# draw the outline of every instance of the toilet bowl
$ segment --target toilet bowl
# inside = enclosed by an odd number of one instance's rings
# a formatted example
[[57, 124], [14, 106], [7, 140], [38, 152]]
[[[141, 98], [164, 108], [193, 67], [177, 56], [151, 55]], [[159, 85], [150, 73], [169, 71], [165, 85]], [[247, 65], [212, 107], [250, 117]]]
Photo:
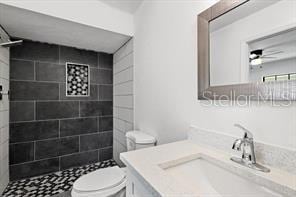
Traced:
[[[73, 187], [71, 194], [72, 197], [124, 197], [125, 195], [126, 177], [126, 173], [125, 168], [119, 168], [118, 166], [114, 166], [109, 168], [99, 169], [81, 177], [74, 182]], [[127, 146], [127, 150], [129, 151], [155, 146], [156, 140], [154, 137], [139, 131], [130, 131], [126, 133]]]

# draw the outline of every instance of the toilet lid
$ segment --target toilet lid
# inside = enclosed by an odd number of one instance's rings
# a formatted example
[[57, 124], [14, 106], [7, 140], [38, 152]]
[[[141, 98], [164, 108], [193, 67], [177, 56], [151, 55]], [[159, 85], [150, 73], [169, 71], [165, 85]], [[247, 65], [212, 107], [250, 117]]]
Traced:
[[117, 185], [122, 182], [122, 181], [125, 177], [125, 175], [124, 171], [117, 166], [113, 167], [107, 168], [97, 170], [81, 177], [74, 182], [73, 188], [76, 190], [84, 192], [95, 191], [100, 190], [107, 189], [116, 185]]
[[152, 136], [140, 131], [129, 131], [126, 133], [126, 137], [131, 140], [138, 144], [152, 144], [156, 142], [156, 139]]

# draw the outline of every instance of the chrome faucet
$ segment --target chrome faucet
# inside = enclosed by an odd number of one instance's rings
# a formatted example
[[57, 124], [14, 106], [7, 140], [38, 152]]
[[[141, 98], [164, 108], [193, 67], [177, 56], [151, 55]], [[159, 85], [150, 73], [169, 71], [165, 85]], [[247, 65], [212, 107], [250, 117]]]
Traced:
[[244, 132], [243, 138], [239, 139], [236, 139], [232, 147], [233, 150], [241, 151], [242, 149], [242, 158], [232, 157], [231, 160], [235, 162], [253, 169], [265, 172], [269, 172], [271, 171], [267, 168], [257, 163], [256, 160], [254, 148], [253, 134], [248, 130], [239, 124], [234, 124], [234, 126], [239, 128], [243, 130]]

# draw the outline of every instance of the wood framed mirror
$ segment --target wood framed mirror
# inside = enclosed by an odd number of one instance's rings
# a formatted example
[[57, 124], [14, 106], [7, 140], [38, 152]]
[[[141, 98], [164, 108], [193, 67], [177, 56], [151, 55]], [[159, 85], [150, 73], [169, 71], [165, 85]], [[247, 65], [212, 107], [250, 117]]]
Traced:
[[283, 101], [296, 101], [296, 15], [294, 9], [296, 5], [296, 1], [282, 0], [271, 0], [267, 1], [253, 0], [222, 0], [198, 15], [198, 100], [238, 100], [245, 99], [250, 100]]

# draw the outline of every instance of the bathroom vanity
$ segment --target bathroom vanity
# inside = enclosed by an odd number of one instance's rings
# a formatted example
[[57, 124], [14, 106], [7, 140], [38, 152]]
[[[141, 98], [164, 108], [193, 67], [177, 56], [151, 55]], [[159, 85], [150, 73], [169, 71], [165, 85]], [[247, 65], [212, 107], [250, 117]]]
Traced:
[[[237, 196], [241, 195], [267, 197], [289, 197], [296, 196], [296, 174], [274, 166], [267, 166], [271, 171], [267, 173], [255, 170], [238, 164], [230, 160], [235, 152], [231, 152], [231, 143], [232, 137], [222, 135], [209, 132], [208, 133], [192, 127], [188, 135], [188, 140], [168, 144], [121, 154], [121, 160], [127, 165], [127, 197], [158, 196], [206, 196], [210, 195], [215, 196]], [[200, 139], [200, 135], [204, 136], [204, 140], [208, 142], [206, 146]], [[224, 145], [210, 145], [215, 141], [220, 143], [224, 141]], [[260, 162], [269, 163], [260, 158]], [[229, 151], [225, 151], [228, 146]], [[209, 136], [208, 140], [205, 136]]]

